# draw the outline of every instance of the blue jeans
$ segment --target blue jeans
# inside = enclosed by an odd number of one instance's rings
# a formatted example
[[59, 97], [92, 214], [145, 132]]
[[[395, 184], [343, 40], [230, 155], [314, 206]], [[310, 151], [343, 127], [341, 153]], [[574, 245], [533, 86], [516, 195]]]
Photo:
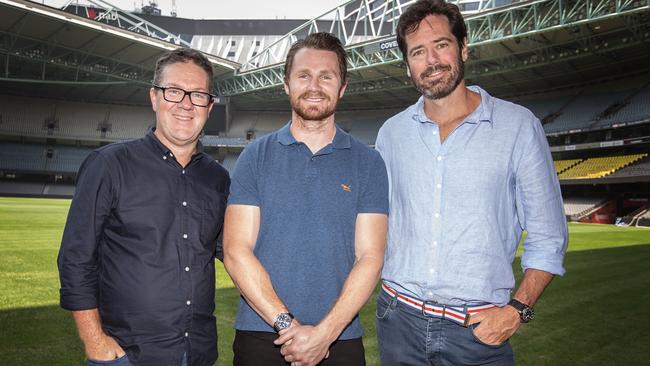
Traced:
[[[127, 354], [117, 359], [108, 361], [96, 361], [88, 360], [87, 366], [108, 366], [106, 365], [113, 366], [132, 366], [128, 359]], [[184, 352], [181, 362], [180, 366], [188, 366], [187, 359], [187, 354]]]
[[473, 330], [476, 325], [467, 328], [453, 321], [425, 315], [420, 311], [405, 305], [381, 290], [377, 300], [376, 320], [381, 366], [406, 365], [434, 365], [438, 366], [457, 365], [471, 365], [514, 366], [514, 356], [509, 341], [497, 346], [488, 345], [482, 342], [474, 335]]
[[120, 358], [108, 361], [100, 361], [88, 360], [87, 365], [88, 366], [108, 366], [106, 365], [115, 366], [132, 366], [126, 354], [121, 357]]

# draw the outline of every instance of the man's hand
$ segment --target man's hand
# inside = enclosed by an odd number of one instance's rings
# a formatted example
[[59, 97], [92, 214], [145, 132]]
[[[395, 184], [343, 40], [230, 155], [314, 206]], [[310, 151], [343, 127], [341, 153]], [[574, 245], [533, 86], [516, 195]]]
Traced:
[[95, 361], [108, 361], [117, 359], [125, 355], [125, 351], [121, 348], [113, 338], [105, 334], [103, 334], [88, 340], [84, 340], [85, 351], [87, 359]]
[[100, 361], [110, 361], [121, 357], [125, 355], [124, 351], [113, 338], [108, 335], [103, 331], [99, 313], [97, 308], [92, 309], [73, 311], [73, 316], [78, 329], [80, 338], [84, 345], [86, 356], [89, 360]]
[[302, 366], [310, 366], [318, 364], [320, 361], [329, 356], [329, 348], [332, 342], [328, 336], [327, 332], [324, 332], [321, 328], [313, 326], [303, 325], [296, 323], [282, 332], [279, 338], [273, 342], [277, 345], [282, 345], [281, 350], [281, 354], [285, 357], [285, 361]]
[[485, 310], [471, 316], [469, 324], [481, 323], [474, 329], [474, 333], [477, 338], [488, 345], [500, 345], [506, 341], [518, 330], [521, 325], [519, 313], [511, 306], [507, 305], [500, 308], [499, 307]]

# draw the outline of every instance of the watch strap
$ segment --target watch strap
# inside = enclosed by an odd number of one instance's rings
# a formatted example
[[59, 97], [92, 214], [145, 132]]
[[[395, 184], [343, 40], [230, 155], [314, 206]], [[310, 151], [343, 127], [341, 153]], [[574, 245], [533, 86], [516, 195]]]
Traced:
[[532, 308], [528, 305], [521, 302], [513, 298], [507, 304], [511, 306], [516, 309], [520, 316], [520, 321], [523, 323], [527, 323], [534, 318], [534, 312]]

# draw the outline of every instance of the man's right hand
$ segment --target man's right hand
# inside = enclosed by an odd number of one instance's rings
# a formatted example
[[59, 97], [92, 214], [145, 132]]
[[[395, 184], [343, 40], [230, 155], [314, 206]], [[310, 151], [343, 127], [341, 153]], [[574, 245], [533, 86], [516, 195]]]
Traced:
[[111, 361], [120, 358], [125, 355], [125, 352], [113, 338], [103, 333], [94, 339], [84, 341], [85, 352], [87, 359], [94, 361]]
[[102, 327], [98, 309], [93, 309], [73, 311], [73, 315], [79, 334], [80, 338], [84, 345], [87, 359], [95, 361], [110, 361], [119, 358], [125, 355], [125, 351], [119, 345], [114, 338], [105, 333]]

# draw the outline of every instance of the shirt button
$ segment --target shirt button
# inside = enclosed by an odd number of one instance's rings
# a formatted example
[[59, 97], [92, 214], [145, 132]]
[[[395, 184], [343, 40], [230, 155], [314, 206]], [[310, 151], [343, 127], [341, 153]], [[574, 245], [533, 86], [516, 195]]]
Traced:
[[183, 201], [182, 204], [183, 206], [187, 206], [187, 202], [185, 201]]
[[182, 172], [183, 176], [185, 174], [185, 170], [183, 168]]
[[186, 239], [188, 238], [188, 235], [187, 234], [183, 234], [183, 238]]
[[189, 300], [187, 300], [186, 303], [188, 306], [191, 305], [191, 301]]
[[188, 331], [187, 333], [186, 331], [184, 334], [185, 337], [188, 337], [189, 335]]
[[434, 136], [438, 134], [438, 131], [436, 130], [434, 130], [433, 133]]
[[439, 189], [441, 189], [442, 185], [441, 184], [437, 184], [436, 187]]
[[167, 156], [163, 156], [163, 160], [167, 160]]
[[440, 216], [440, 214], [439, 213], [435, 213], [434, 216], [435, 218], [439, 218]]
[[431, 274], [435, 273], [435, 269], [434, 268], [430, 268], [429, 271]]
[[437, 159], [439, 161], [443, 160], [442, 159], [442, 156], [438, 156]]
[[432, 297], [433, 295], [434, 294], [430, 291], [427, 293], [429, 297]]
[[435, 246], [439, 243], [436, 241], [435, 241], [433, 242], [433, 246]]
[[186, 272], [189, 272], [190, 268], [186, 266], [184, 269]]

